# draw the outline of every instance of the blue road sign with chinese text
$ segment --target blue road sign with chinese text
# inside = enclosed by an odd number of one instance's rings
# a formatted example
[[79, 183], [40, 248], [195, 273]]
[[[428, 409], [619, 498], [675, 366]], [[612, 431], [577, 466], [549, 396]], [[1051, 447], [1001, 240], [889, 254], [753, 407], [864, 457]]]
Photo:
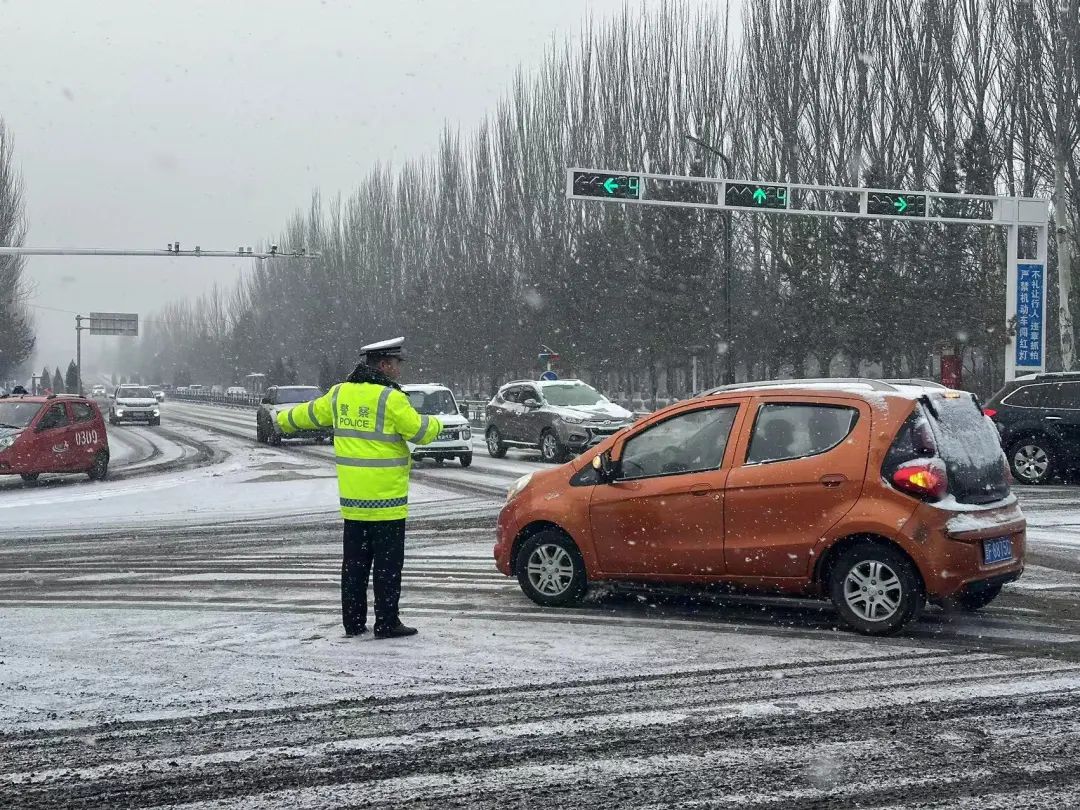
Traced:
[[1043, 352], [1043, 331], [1045, 323], [1043, 307], [1043, 301], [1045, 278], [1045, 269], [1042, 263], [1023, 263], [1017, 265], [1017, 297], [1015, 349], [1016, 353], [1015, 364], [1017, 368], [1042, 368], [1044, 363]]

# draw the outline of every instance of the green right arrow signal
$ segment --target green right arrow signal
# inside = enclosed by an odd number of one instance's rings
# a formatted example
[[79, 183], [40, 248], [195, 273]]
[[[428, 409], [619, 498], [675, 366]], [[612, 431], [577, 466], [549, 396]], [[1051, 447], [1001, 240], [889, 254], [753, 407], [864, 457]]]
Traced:
[[756, 203], [760, 205], [764, 203], [767, 197], [766, 193], [762, 188], [757, 188], [753, 194], [753, 198]]
[[901, 196], [895, 200], [893, 204], [897, 211], [897, 212], [902, 214], [905, 211], [909, 204], [905, 197]]

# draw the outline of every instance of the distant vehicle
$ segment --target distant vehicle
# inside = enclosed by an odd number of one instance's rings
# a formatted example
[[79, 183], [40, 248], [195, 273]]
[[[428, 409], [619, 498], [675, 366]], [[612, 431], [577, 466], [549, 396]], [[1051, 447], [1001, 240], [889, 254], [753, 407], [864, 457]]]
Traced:
[[91, 396], [95, 398], [105, 398], [107, 395], [106, 387], [101, 384], [97, 384], [92, 387], [91, 392]]
[[153, 426], [160, 425], [160, 413], [159, 402], [150, 388], [145, 386], [131, 385], [121, 385], [115, 389], [108, 416], [109, 422], [114, 425], [124, 421], [141, 421]]
[[984, 410], [997, 426], [1011, 471], [1016, 481], [1025, 484], [1041, 484], [1062, 473], [1074, 472], [1080, 469], [1080, 373], [1023, 375], [1008, 383], [990, 399]]
[[159, 403], [163, 402], [165, 398], [165, 391], [161, 385], [150, 385], [146, 387], [148, 387], [152, 392]]
[[231, 386], [226, 389], [225, 396], [228, 399], [237, 399], [245, 397], [249, 394], [243, 386]]
[[607, 399], [592, 387], [579, 380], [568, 379], [555, 381], [517, 381], [503, 385], [488, 405], [485, 434], [489, 454], [496, 458], [504, 457], [508, 448], [538, 448], [545, 462], [560, 463], [592, 446], [634, 422], [634, 414]]
[[440, 384], [415, 384], [402, 386], [412, 405], [420, 415], [436, 415], [444, 428], [432, 443], [424, 446], [409, 445], [414, 459], [431, 458], [438, 464], [457, 457], [462, 467], [470, 467], [473, 458], [471, 425], [461, 414], [456, 400], [450, 389]]
[[43, 473], [86, 473], [92, 481], [106, 478], [109, 462], [109, 452], [106, 428], [97, 404], [90, 398], [63, 395], [59, 396], [22, 396], [17, 399], [0, 398], [0, 475], [18, 474], [27, 482], [33, 482]]
[[205, 387], [200, 384], [193, 384], [187, 387], [187, 393], [190, 395], [196, 395], [201, 394], [205, 392]]
[[513, 484], [497, 524], [496, 565], [503, 574], [516, 576], [527, 597], [546, 606], [578, 603], [591, 581], [613, 580], [731, 586], [830, 599], [846, 625], [872, 636], [895, 632], [918, 616], [926, 600], [973, 611], [987, 605], [1024, 571], [1027, 523], [1010, 487], [995, 429], [969, 392], [874, 380], [816, 381], [731, 385], [653, 413], [567, 465], [526, 475]]
[[[256, 434], [258, 443], [267, 443], [275, 446], [280, 444], [283, 437], [275, 418], [279, 411], [288, 409], [299, 403], [307, 402], [319, 398], [323, 392], [316, 386], [293, 385], [295, 386], [272, 386], [266, 390], [256, 414]], [[318, 430], [301, 430], [288, 435], [288, 439], [313, 439], [320, 444], [333, 436], [332, 428]]]
[[190, 392], [190, 388], [187, 386], [180, 386], [176, 388], [174, 393], [178, 395], [188, 395]]

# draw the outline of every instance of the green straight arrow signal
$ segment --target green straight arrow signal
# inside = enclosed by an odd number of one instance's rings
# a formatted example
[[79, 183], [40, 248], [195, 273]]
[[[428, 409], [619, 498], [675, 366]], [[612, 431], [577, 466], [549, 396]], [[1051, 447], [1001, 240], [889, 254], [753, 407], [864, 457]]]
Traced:
[[894, 201], [894, 205], [899, 213], [903, 213], [909, 205], [905, 197], [901, 196]]
[[613, 178], [609, 177], [603, 184], [603, 188], [610, 194], [614, 194], [618, 189], [619, 185], [617, 181]]
[[764, 203], [766, 199], [767, 195], [765, 191], [761, 188], [757, 188], [753, 194], [753, 198], [756, 203], [760, 205]]

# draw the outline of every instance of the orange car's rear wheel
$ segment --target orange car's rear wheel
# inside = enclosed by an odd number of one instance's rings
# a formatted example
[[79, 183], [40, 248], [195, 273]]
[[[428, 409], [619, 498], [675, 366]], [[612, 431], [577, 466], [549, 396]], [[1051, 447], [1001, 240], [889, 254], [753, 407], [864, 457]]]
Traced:
[[831, 599], [846, 624], [857, 631], [867, 635], [887, 635], [898, 631], [918, 615], [925, 601], [922, 583], [913, 562], [902, 552], [886, 544], [867, 541], [858, 543], [843, 551], [831, 567], [829, 586]]

